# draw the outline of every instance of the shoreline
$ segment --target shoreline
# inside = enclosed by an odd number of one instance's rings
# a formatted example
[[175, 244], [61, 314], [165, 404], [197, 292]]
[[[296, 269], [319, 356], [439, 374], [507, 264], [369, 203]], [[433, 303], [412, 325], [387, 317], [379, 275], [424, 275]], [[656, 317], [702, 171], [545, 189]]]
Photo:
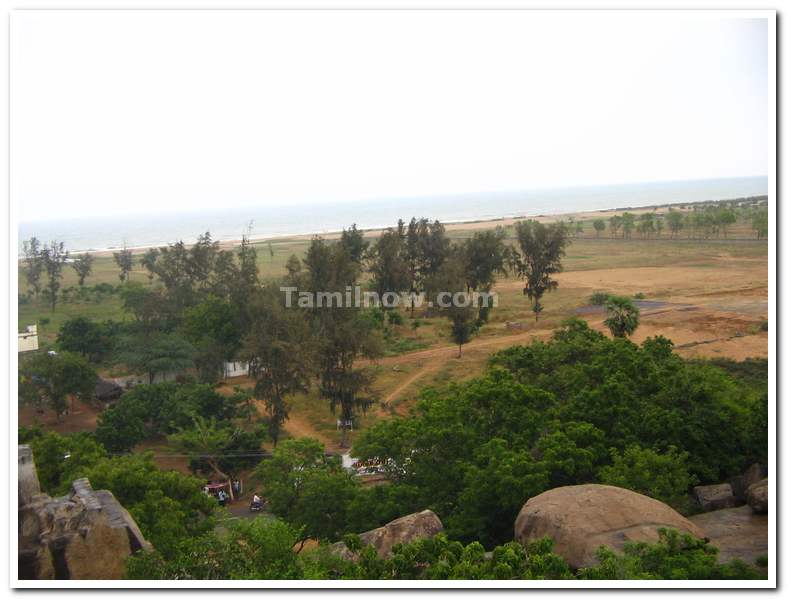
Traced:
[[[499, 226], [505, 227], [513, 225], [517, 222], [528, 219], [546, 223], [569, 218], [573, 218], [584, 221], [602, 217], [606, 219], [626, 212], [637, 214], [648, 212], [662, 213], [676, 207], [683, 208], [697, 204], [704, 204], [727, 201], [740, 198], [727, 198], [711, 201], [705, 200], [633, 207], [599, 208], [591, 210], [532, 215], [509, 215], [480, 219], [448, 221], [441, 221], [447, 232], [475, 231], [486, 230]], [[341, 236], [342, 230], [288, 234], [252, 236], [248, 238], [253, 246], [269, 242], [278, 243], [307, 241], [317, 236], [327, 240], [335, 240]], [[122, 247], [69, 251], [70, 256], [89, 254], [98, 257], [110, 257]], [[359, 228], [368, 238], [374, 239], [395, 223], [386, 227]], [[242, 243], [242, 238], [219, 240], [219, 247], [226, 250], [236, 248]], [[127, 247], [133, 255], [139, 255], [150, 249], [166, 247], [170, 244], [153, 245]], [[195, 244], [186, 244], [187, 248]], [[347, 223], [347, 228], [354, 223]]]

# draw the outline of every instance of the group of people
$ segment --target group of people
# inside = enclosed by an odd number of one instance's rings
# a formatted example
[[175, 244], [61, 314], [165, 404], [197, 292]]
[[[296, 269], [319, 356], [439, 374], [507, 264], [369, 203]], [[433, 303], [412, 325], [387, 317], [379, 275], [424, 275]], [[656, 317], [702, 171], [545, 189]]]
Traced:
[[[226, 484], [213, 484], [209, 480], [207, 485], [203, 487], [203, 491], [206, 495], [215, 497], [221, 507], [225, 506], [232, 500]], [[250, 503], [250, 509], [253, 511], [260, 511], [263, 509], [265, 502], [255, 490]], [[237, 480], [231, 482], [232, 488], [235, 498], [239, 497], [242, 493], [243, 489], [241, 482]]]

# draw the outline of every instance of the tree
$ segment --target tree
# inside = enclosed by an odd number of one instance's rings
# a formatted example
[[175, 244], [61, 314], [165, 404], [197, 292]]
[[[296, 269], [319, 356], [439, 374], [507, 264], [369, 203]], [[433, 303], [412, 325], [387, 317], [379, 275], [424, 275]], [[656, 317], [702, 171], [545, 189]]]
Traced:
[[253, 326], [244, 337], [240, 358], [249, 364], [249, 374], [256, 379], [254, 394], [265, 403], [268, 419], [268, 434], [276, 448], [282, 426], [288, 416], [287, 397], [298, 392], [305, 392], [309, 386], [313, 359], [311, 355], [307, 323], [302, 312], [296, 309], [282, 307], [280, 294], [265, 290], [258, 295], [251, 310]]
[[660, 238], [664, 228], [664, 223], [662, 218], [656, 218], [655, 223], [656, 235]]
[[93, 260], [94, 260], [92, 255], [87, 252], [76, 257], [72, 263], [72, 267], [76, 271], [78, 278], [78, 284], [81, 288], [83, 286], [86, 278], [91, 274], [92, 270]]
[[[240, 433], [240, 429], [219, 425], [214, 417], [208, 420], [196, 414], [193, 419], [193, 428], [182, 429], [178, 432], [168, 436], [168, 442], [177, 450], [188, 454], [192, 460], [204, 461], [210, 468], [214, 474], [224, 481], [231, 483], [231, 477], [220, 468], [220, 459], [233, 442], [235, 436]], [[234, 494], [230, 483], [229, 490], [230, 499], [234, 501]]]
[[517, 238], [522, 253], [517, 259], [517, 265], [518, 275], [525, 279], [525, 287], [523, 291], [533, 303], [533, 310], [537, 321], [542, 308], [541, 299], [546, 292], [556, 289], [558, 285], [557, 281], [553, 280], [552, 276], [562, 270], [562, 258], [565, 254], [565, 248], [569, 242], [565, 227], [559, 224], [544, 225], [536, 220], [519, 221], [516, 226]]
[[[507, 274], [507, 265], [511, 257], [510, 249], [505, 242], [506, 236], [505, 232], [500, 226], [493, 231], [476, 232], [471, 239], [465, 241], [460, 250], [465, 263], [465, 276], [468, 290], [486, 292], [491, 291], [498, 274]], [[485, 322], [488, 318], [490, 306], [479, 306], [478, 316], [480, 321]]]
[[286, 439], [277, 446], [271, 459], [260, 462], [254, 474], [260, 481], [273, 513], [302, 531], [300, 537], [302, 541], [309, 538], [338, 541], [345, 531], [348, 517], [348, 507], [359, 491], [359, 487], [342, 468], [339, 460], [325, 456], [323, 445], [312, 438]]
[[670, 231], [670, 237], [674, 238], [678, 236], [681, 229], [683, 229], [684, 223], [683, 213], [677, 210], [671, 208], [666, 216], [667, 225]]
[[285, 265], [285, 269], [287, 273], [285, 280], [288, 284], [288, 285], [297, 287], [299, 283], [299, 279], [302, 269], [302, 265], [300, 260], [297, 256], [293, 254], [288, 259]]
[[640, 221], [639, 230], [642, 235], [646, 238], [650, 238], [651, 234], [655, 233], [655, 214], [651, 212], [641, 214]]
[[657, 499], [683, 512], [688, 508], [689, 500], [688, 493], [692, 485], [696, 484], [696, 478], [688, 472], [688, 452], [678, 452], [674, 446], [668, 448], [666, 452], [659, 452], [636, 445], [630, 445], [621, 453], [615, 448], [611, 448], [612, 465], [600, 468], [599, 477], [602, 483], [625, 488]]
[[593, 226], [596, 232], [597, 239], [605, 229], [607, 225], [603, 219], [595, 219], [593, 222]]
[[618, 215], [615, 215], [609, 219], [610, 228], [613, 239], [617, 236], [618, 231], [622, 226], [622, 217]]
[[106, 457], [106, 449], [89, 433], [83, 432], [67, 435], [61, 435], [56, 432], [43, 430], [37, 427], [31, 428], [20, 427], [18, 438], [19, 444], [29, 444], [33, 453], [38, 479], [43, 491], [53, 496], [65, 494], [72, 480], [78, 477], [80, 471], [95, 464]]
[[149, 283], [151, 285], [156, 274], [156, 263], [160, 253], [158, 248], [150, 248], [141, 256], [140, 263], [148, 272], [148, 279]]
[[47, 275], [46, 291], [51, 307], [52, 312], [54, 312], [61, 283], [63, 267], [68, 258], [68, 252], [65, 250], [63, 242], [52, 241], [48, 246], [45, 246], [41, 253], [41, 259], [43, 268]]
[[192, 289], [200, 291], [208, 291], [211, 285], [214, 271], [215, 262], [220, 250], [218, 241], [213, 241], [210, 232], [208, 231], [198, 237], [196, 242], [187, 250], [186, 275]]
[[607, 317], [604, 322], [614, 337], [619, 337], [621, 338], [629, 336], [635, 331], [639, 323], [639, 310], [632, 300], [626, 297], [612, 296], [607, 300], [606, 307]]
[[118, 359], [139, 372], [147, 373], [151, 384], [157, 374], [179, 373], [193, 367], [195, 351], [193, 346], [187, 341], [178, 335], [169, 333], [157, 333], [150, 337], [143, 335], [133, 335], [120, 339]]
[[758, 240], [767, 237], [768, 233], [768, 214], [767, 210], [756, 210], [752, 217], [752, 228], [756, 233], [756, 237]]
[[635, 228], [635, 222], [636, 218], [634, 214], [625, 211], [621, 217], [621, 226], [623, 231], [623, 235], [625, 239], [631, 239], [631, 234]]
[[365, 240], [363, 231], [358, 229], [354, 223], [347, 229], [343, 229], [340, 240], [340, 244], [346, 249], [352, 261], [359, 265], [363, 263], [369, 246], [369, 242]]
[[735, 223], [737, 219], [735, 212], [731, 209], [727, 208], [723, 208], [718, 211], [716, 216], [718, 224], [725, 238], [727, 238], [728, 230], [729, 226]]
[[[380, 338], [373, 321], [363, 316], [359, 307], [354, 305], [339, 307], [332, 302], [327, 304], [318, 301], [308, 313], [318, 376], [320, 396], [329, 401], [332, 412], [339, 412], [342, 431], [341, 445], [346, 446], [348, 428], [353, 421], [358, 410], [365, 410], [372, 404], [371, 376], [367, 370], [355, 368], [355, 362], [360, 357], [375, 358], [381, 354]], [[321, 294], [344, 295], [347, 288], [356, 286], [359, 269], [344, 246], [340, 244], [328, 245], [318, 236], [312, 240], [304, 261], [305, 269], [303, 280], [305, 288], [314, 295]], [[384, 289], [386, 283], [378, 282]], [[384, 268], [378, 272], [386, 272]]]
[[114, 260], [120, 270], [119, 277], [122, 284], [128, 281], [129, 275], [133, 268], [133, 253], [124, 245], [120, 252], [114, 252], [113, 255]]
[[146, 420], [149, 416], [148, 406], [128, 392], [120, 401], [98, 415], [95, 434], [98, 441], [109, 451], [116, 454], [130, 452], [134, 447], [145, 439], [149, 434], [146, 425]]
[[224, 362], [233, 360], [241, 345], [241, 334], [239, 326], [239, 317], [237, 308], [227, 300], [209, 294], [202, 302], [185, 310], [181, 330], [185, 339], [195, 348], [194, 362], [203, 382], [216, 382], [222, 378], [224, 373]]
[[161, 290], [152, 290], [137, 282], [129, 282], [121, 288], [119, 293], [124, 311], [130, 313], [133, 317], [133, 327], [147, 340], [157, 332], [172, 330], [178, 319], [177, 308]]
[[[370, 259], [369, 272], [372, 278], [372, 285], [382, 301], [385, 294], [390, 292], [398, 293], [410, 290], [410, 280], [407, 262], [405, 261], [402, 237], [399, 231], [390, 228], [384, 231], [370, 251]], [[383, 309], [390, 309], [384, 303]]]
[[30, 239], [23, 242], [24, 265], [25, 265], [24, 271], [27, 283], [37, 298], [41, 289], [40, 277], [44, 270], [43, 251], [40, 241], [35, 237], [31, 237]]
[[119, 327], [111, 321], [104, 323], [96, 323], [85, 317], [79, 316], [67, 320], [62, 326], [57, 336], [57, 347], [62, 351], [78, 353], [95, 362], [100, 361], [109, 354], [113, 346], [113, 341], [118, 332]]
[[31, 385], [37, 394], [44, 397], [55, 411], [59, 418], [67, 409], [66, 399], [69, 395], [78, 397], [83, 401], [92, 398], [95, 388], [97, 377], [96, 371], [91, 367], [85, 358], [77, 354], [66, 352], [61, 352], [56, 354], [44, 353], [37, 354], [31, 361], [23, 366], [23, 371], [27, 385]]

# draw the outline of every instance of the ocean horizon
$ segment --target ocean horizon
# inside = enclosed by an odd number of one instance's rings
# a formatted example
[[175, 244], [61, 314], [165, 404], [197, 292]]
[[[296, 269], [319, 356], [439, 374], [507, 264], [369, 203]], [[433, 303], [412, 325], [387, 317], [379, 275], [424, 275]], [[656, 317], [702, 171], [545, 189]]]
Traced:
[[210, 230], [213, 239], [221, 242], [235, 240], [248, 233], [253, 240], [335, 232], [355, 224], [362, 229], [378, 229], [395, 225], [399, 218], [423, 217], [449, 223], [618, 209], [741, 198], [768, 194], [768, 176], [732, 178], [621, 184], [505, 192], [476, 193], [285, 206], [252, 206], [198, 212], [96, 217], [20, 222], [18, 252], [22, 252], [22, 241], [34, 236], [43, 242], [62, 241], [70, 252], [103, 251], [121, 248], [157, 247], [181, 241], [192, 244], [200, 234]]

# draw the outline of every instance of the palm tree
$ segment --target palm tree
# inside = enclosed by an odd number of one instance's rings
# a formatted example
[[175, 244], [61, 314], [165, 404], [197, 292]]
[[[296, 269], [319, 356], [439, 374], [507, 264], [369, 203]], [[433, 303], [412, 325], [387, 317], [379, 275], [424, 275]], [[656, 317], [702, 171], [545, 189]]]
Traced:
[[639, 324], [639, 310], [630, 298], [618, 296], [612, 296], [607, 300], [606, 307], [607, 317], [604, 323], [607, 326], [614, 337], [623, 338], [631, 335], [635, 331]]

